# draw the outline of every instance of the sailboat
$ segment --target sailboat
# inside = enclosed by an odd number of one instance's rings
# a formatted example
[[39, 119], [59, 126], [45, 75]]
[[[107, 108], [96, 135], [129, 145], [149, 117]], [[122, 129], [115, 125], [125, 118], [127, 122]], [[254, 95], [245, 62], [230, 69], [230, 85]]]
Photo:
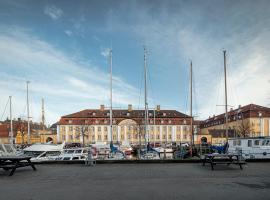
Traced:
[[125, 159], [125, 155], [120, 149], [120, 148], [113, 145], [113, 124], [112, 126], [113, 121], [112, 104], [112, 50], [111, 48], [109, 53], [110, 57], [110, 90], [110, 141], [110, 152], [107, 159], [112, 160], [120, 160]]
[[152, 159], [160, 159], [160, 156], [158, 151], [151, 147], [150, 142], [149, 129], [148, 122], [149, 124], [148, 114], [148, 110], [147, 93], [147, 63], [146, 54], [147, 52], [145, 46], [144, 48], [144, 70], [145, 88], [145, 117], [144, 122], [145, 120], [145, 127], [144, 125], [145, 131], [145, 149], [141, 150], [140, 155], [140, 159], [147, 160]]

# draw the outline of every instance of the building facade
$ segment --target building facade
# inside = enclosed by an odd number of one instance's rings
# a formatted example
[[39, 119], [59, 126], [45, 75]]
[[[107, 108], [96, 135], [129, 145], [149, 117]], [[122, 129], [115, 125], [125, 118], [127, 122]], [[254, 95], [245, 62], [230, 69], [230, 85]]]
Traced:
[[[266, 136], [270, 136], [270, 108], [265, 107], [253, 104], [250, 104], [242, 107], [240, 106], [236, 109], [231, 109], [228, 113], [228, 126], [229, 138], [236, 137], [251, 137]], [[202, 122], [200, 126], [201, 134], [207, 135], [211, 135], [212, 143], [223, 143], [226, 141], [225, 122], [225, 114], [221, 114], [221, 115], [210, 117], [206, 120]]]
[[[191, 134], [190, 127], [191, 117], [175, 110], [160, 110], [159, 105], [156, 110], [149, 110], [148, 130], [145, 130], [145, 110], [133, 110], [130, 104], [127, 110], [113, 110], [113, 116], [112, 137], [110, 133], [110, 111], [101, 105], [100, 109], [89, 109], [61, 117], [60, 121], [57, 124], [57, 139], [59, 143], [64, 142], [83, 142], [86, 144], [101, 142], [108, 143], [112, 140], [114, 143], [127, 141], [132, 144], [144, 143], [149, 140], [151, 142], [161, 143], [182, 142], [191, 142]], [[194, 130], [197, 131], [198, 126], [194, 126]]]
[[[45, 126], [39, 123], [35, 123], [31, 121], [30, 124], [30, 144], [37, 143], [45, 143], [51, 141], [54, 143], [57, 143], [56, 134], [51, 129], [47, 129], [43, 127]], [[28, 130], [27, 132], [28, 125], [27, 121], [19, 119], [15, 120], [13, 120], [13, 136], [14, 140], [13, 143], [18, 144], [27, 144], [28, 142]], [[11, 129], [10, 120], [6, 120], [0, 124], [0, 143], [11, 143], [11, 133], [10, 135]]]

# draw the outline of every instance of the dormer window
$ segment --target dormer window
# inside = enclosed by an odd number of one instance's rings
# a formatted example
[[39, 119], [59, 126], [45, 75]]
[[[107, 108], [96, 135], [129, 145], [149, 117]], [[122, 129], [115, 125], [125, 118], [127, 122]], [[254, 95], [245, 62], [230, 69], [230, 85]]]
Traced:
[[98, 124], [100, 122], [97, 120], [95, 120], [95, 123]]
[[166, 113], [163, 113], [163, 116], [166, 116]]
[[164, 120], [161, 120], [161, 124], [165, 123], [164, 122]]
[[153, 124], [153, 120], [150, 120], [150, 123]]
[[171, 120], [169, 120], [168, 123], [171, 124]]
[[152, 116], [152, 113], [149, 113], [149, 116]]
[[96, 113], [94, 112], [91, 114], [94, 116], [96, 116]]
[[128, 118], [130, 115], [130, 113], [127, 113]]
[[107, 116], [110, 116], [110, 113], [108, 111]]
[[107, 122], [107, 120], [104, 120], [105, 125]]
[[68, 123], [71, 124], [72, 122], [72, 120], [68, 120]]

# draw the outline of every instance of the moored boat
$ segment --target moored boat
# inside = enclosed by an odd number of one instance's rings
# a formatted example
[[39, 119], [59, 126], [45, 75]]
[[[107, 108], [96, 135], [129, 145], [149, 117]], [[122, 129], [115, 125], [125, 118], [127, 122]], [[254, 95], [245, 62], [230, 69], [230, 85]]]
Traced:
[[228, 149], [228, 153], [236, 153], [241, 154], [243, 158], [248, 159], [270, 159], [270, 137], [248, 137], [246, 138], [239, 138], [229, 139], [228, 142], [229, 146]]

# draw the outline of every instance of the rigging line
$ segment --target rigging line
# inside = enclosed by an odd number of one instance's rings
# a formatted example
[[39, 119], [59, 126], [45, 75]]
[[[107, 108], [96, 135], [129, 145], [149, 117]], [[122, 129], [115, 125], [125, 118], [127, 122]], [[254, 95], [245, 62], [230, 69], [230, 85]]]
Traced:
[[[197, 97], [197, 93], [196, 88], [197, 86], [195, 81], [196, 79], [194, 71], [192, 74], [193, 78], [192, 80], [193, 88], [193, 94], [195, 109], [196, 112], [194, 118], [197, 117], [198, 117], [198, 112]], [[194, 67], [193, 68], [194, 70]]]
[[217, 87], [218, 85], [217, 90], [217, 95], [216, 102], [214, 108], [215, 108], [215, 112], [213, 112], [211, 113], [217, 114], [217, 106], [216, 105], [218, 104], [220, 96], [220, 90], [222, 89], [220, 89], [223, 84], [224, 83], [220, 81], [223, 80], [222, 77], [222, 69], [224, 68], [219, 68], [218, 73], [218, 83]]
[[[227, 78], [230, 84], [229, 83], [230, 90], [234, 98], [234, 104], [237, 105], [239, 104], [238, 94], [236, 85], [232, 84], [235, 83], [236, 83], [233, 78], [232, 70], [227, 70], [228, 75], [228, 78]], [[233, 62], [229, 62], [231, 61], [230, 54], [228, 54], [227, 59], [228, 57], [228, 62], [227, 69], [229, 68], [230, 69], [236, 69], [234, 68], [229, 66], [233, 66]]]
[[139, 99], [138, 110], [140, 108], [141, 100], [142, 87], [143, 77], [144, 76], [141, 76], [140, 87]]
[[6, 111], [7, 106], [9, 102], [9, 97], [5, 106], [4, 111], [1, 117], [1, 122], [2, 120], [2, 119]]
[[[190, 98], [189, 95], [190, 91], [189, 82], [189, 79], [187, 77], [189, 76], [185, 77], [187, 78], [185, 82], [186, 83], [188, 83], [188, 84], [186, 84], [185, 93], [185, 114], [188, 115], [188, 108], [189, 110], [188, 106], [189, 98]], [[186, 73], [188, 74], [188, 72]]]
[[153, 104], [156, 105], [155, 99], [155, 95], [152, 83], [152, 80], [149, 72], [149, 68], [147, 68], [148, 80], [150, 87], [150, 91], [152, 95], [150, 95], [154, 98], [151, 98]]

